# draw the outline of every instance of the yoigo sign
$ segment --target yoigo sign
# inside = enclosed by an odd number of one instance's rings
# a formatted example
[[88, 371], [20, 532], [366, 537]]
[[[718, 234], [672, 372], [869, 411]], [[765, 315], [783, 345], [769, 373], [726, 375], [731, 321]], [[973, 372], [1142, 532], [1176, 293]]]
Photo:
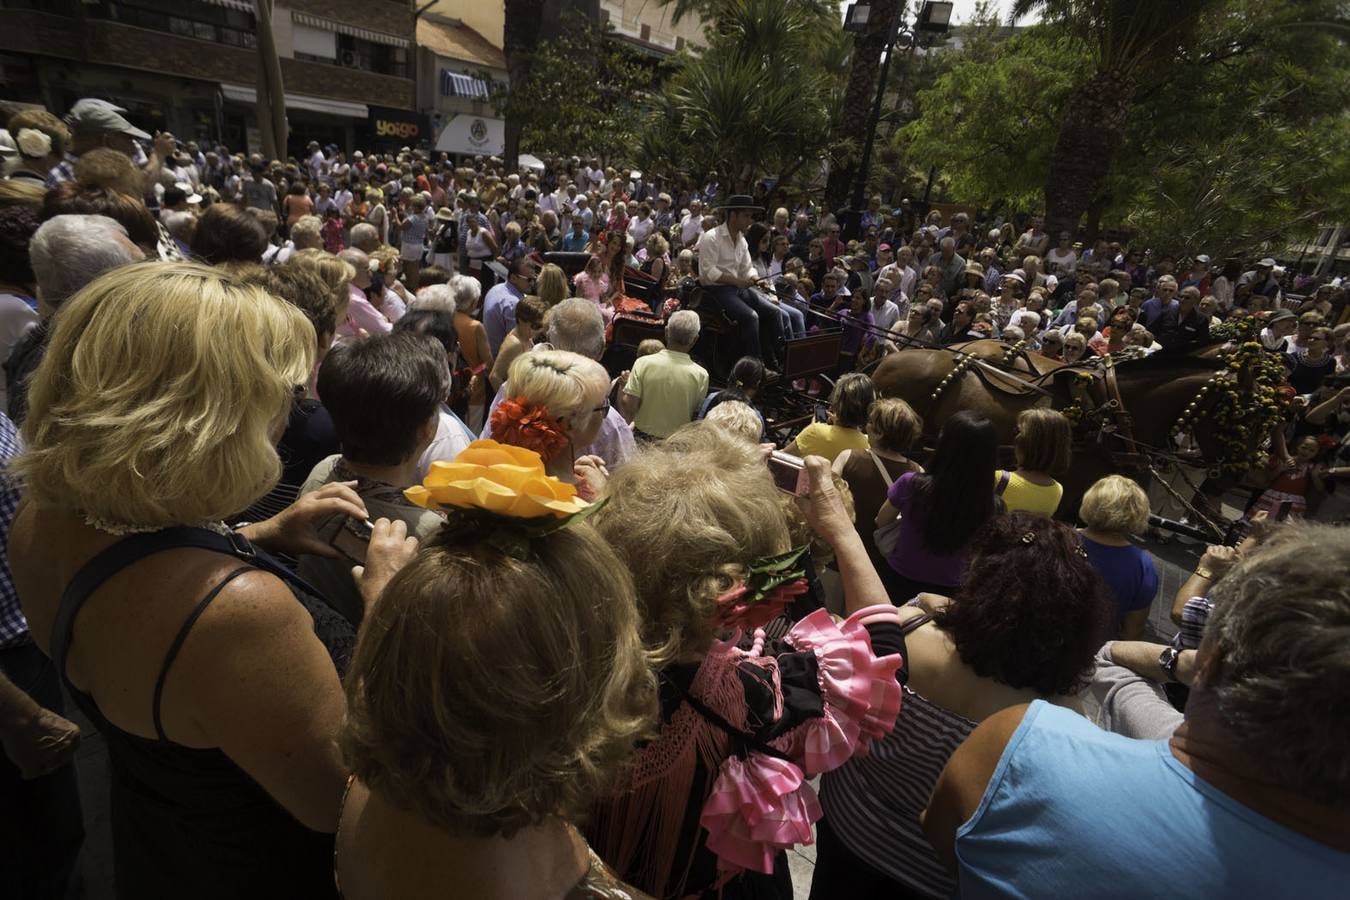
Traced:
[[431, 134], [427, 117], [411, 111], [384, 108], [370, 107], [369, 131], [376, 142], [395, 142], [411, 145], [430, 139]]

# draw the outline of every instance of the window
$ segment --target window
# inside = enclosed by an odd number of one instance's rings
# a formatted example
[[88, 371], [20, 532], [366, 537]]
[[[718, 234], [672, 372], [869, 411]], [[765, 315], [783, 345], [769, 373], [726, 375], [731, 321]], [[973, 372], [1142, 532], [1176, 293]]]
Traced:
[[651, 26], [648, 24], [641, 24], [640, 37], [642, 41], [650, 41], [651, 35]]
[[198, 0], [132, 0], [132, 2], [110, 2], [87, 6], [88, 16], [131, 26], [164, 32], [192, 39], [207, 41], [250, 50], [256, 47], [253, 14]]
[[677, 52], [683, 50], [685, 45], [685, 39], [677, 35], [675, 44], [675, 48]]
[[340, 33], [337, 37], [338, 45], [338, 65], [381, 74], [404, 78], [409, 78], [408, 52], [406, 47], [395, 47], [380, 43], [373, 42]]

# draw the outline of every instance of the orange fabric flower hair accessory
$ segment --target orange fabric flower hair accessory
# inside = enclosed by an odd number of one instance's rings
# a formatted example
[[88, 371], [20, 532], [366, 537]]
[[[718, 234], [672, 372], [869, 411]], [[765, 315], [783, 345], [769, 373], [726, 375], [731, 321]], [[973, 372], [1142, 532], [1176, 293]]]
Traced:
[[505, 443], [533, 451], [545, 462], [552, 460], [568, 443], [568, 428], [565, 421], [551, 415], [547, 408], [539, 404], [507, 398], [493, 412], [490, 420], [493, 434], [499, 436]]
[[589, 503], [577, 495], [575, 487], [545, 473], [542, 459], [534, 451], [486, 439], [473, 442], [452, 461], [434, 461], [422, 484], [406, 489], [403, 494], [414, 504], [446, 514], [446, 529], [455, 543], [486, 543], [517, 559], [528, 559], [533, 541], [572, 525], [599, 509], [604, 503]]
[[452, 461], [433, 462], [422, 484], [406, 489], [404, 493], [408, 500], [421, 507], [441, 511], [456, 509], [478, 509], [516, 518], [567, 517], [586, 509], [589, 504], [578, 496], [575, 487], [545, 473], [543, 461], [539, 452], [490, 440], [475, 440]]

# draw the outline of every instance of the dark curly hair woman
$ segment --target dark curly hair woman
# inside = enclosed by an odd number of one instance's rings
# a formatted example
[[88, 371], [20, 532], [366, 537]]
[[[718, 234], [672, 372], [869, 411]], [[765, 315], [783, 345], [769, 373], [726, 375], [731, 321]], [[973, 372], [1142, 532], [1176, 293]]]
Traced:
[[909, 678], [896, 728], [871, 753], [822, 776], [821, 800], [825, 815], [819, 825], [813, 900], [835, 896], [952, 897], [955, 884], [925, 838], [918, 819], [938, 777], [953, 751], [982, 720], [1008, 707], [1038, 699], [1072, 705], [1074, 695], [1087, 683], [1111, 610], [1105, 588], [1071, 527], [1035, 514], [1018, 512], [990, 517], [971, 542], [971, 560], [961, 586], [948, 598], [925, 594], [899, 612], [905, 628]]

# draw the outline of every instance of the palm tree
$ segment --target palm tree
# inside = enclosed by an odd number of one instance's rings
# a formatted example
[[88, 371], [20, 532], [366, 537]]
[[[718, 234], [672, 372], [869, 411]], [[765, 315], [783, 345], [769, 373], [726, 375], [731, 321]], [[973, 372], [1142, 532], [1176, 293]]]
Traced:
[[[841, 113], [834, 125], [832, 141], [836, 146], [861, 147], [862, 132], [867, 126], [874, 101], [882, 54], [889, 37], [904, 9], [904, 0], [871, 0], [867, 30], [855, 35], [848, 77]], [[847, 201], [856, 177], [860, 160], [858, 152], [849, 152], [830, 170], [826, 185], [825, 200], [827, 209], [834, 210], [842, 207]]]
[[832, 42], [826, 38], [828, 26], [838, 30], [837, 11], [817, 0], [712, 0], [717, 18], [707, 19], [712, 4], [696, 10], [706, 17], [708, 46], [685, 62], [654, 103], [636, 150], [648, 168], [672, 169], [696, 178], [709, 171], [721, 173], [732, 190], [751, 193], [758, 178], [771, 174], [783, 181], [804, 166], [816, 163], [825, 142], [833, 82], [828, 65]]
[[1201, 15], [1219, 0], [1016, 0], [1012, 13], [1014, 20], [1039, 9], [1046, 22], [1068, 30], [1092, 50], [1096, 67], [1092, 74], [1072, 91], [1064, 104], [1045, 185], [1046, 230], [1052, 234], [1062, 231], [1075, 232], [1084, 213], [1100, 196], [1113, 160], [1124, 139], [1129, 116], [1142, 75], [1152, 67], [1168, 66], [1190, 37]]

